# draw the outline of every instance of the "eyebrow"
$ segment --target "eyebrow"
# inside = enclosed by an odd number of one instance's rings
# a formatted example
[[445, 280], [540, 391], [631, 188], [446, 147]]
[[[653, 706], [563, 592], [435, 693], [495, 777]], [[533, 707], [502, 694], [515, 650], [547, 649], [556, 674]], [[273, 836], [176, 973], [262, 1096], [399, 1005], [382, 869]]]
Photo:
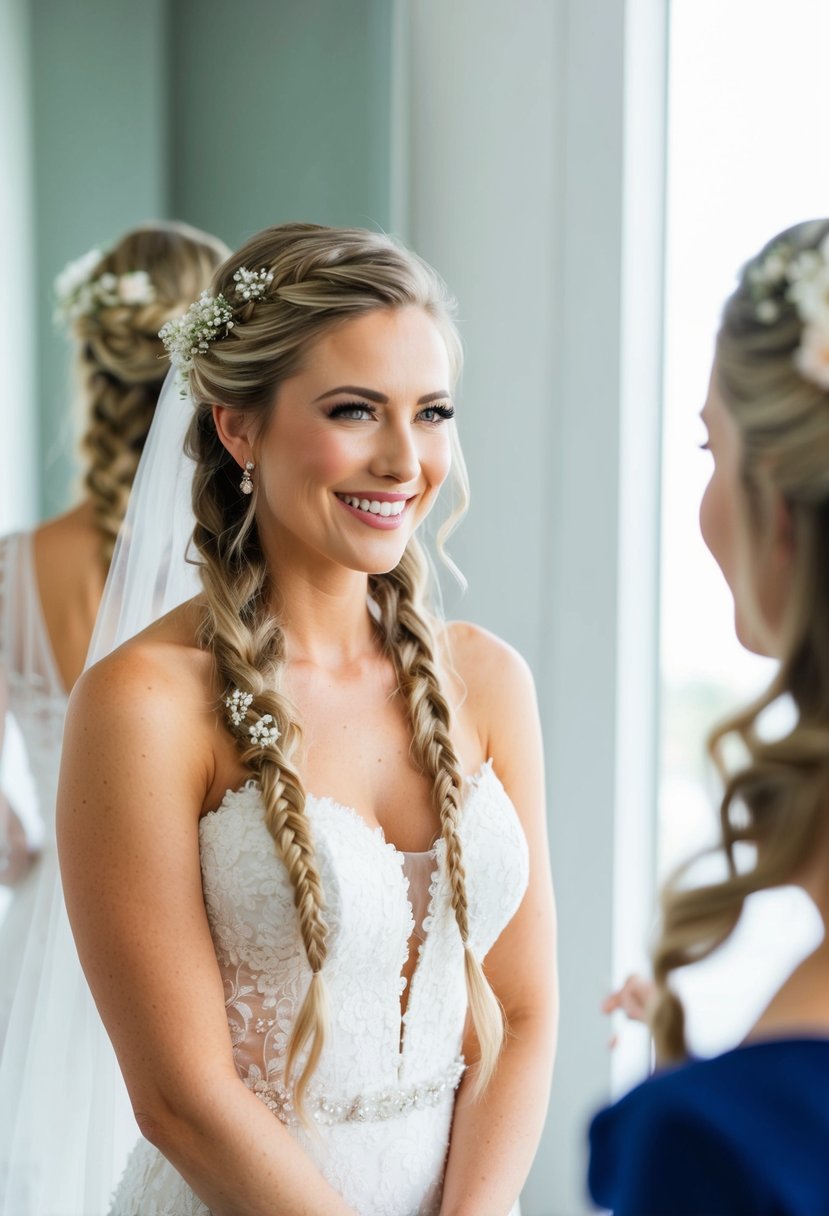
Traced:
[[[328, 391], [314, 400], [315, 403], [340, 394], [346, 393], [363, 397], [378, 404], [388, 404], [389, 398], [382, 393], [362, 387], [350, 385], [343, 385]], [[418, 399], [417, 404], [423, 405], [434, 401], [450, 399], [449, 391], [439, 391], [422, 396]]]

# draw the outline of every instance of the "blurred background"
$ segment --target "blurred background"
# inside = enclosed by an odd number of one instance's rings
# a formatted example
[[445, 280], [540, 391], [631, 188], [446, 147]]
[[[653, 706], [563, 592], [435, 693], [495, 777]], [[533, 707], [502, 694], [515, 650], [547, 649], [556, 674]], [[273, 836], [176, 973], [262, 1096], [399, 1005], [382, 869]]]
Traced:
[[[562, 1007], [560, 1052], [545, 1139], [523, 1198], [523, 1216], [571, 1216], [584, 1210], [585, 1127], [592, 1109], [648, 1070], [648, 1038], [636, 1028], [623, 1028], [615, 1051], [598, 1002], [630, 970], [644, 967], [656, 883], [665, 870], [711, 837], [716, 791], [704, 758], [703, 738], [717, 715], [761, 686], [770, 669], [741, 651], [732, 636], [730, 597], [697, 536], [696, 513], [711, 459], [696, 449], [718, 311], [741, 263], [780, 227], [829, 212], [829, 79], [825, 70], [829, 9], [824, 0], [441, 0], [18, 0], [0, 0], [0, 246], [5, 273], [0, 299], [0, 532], [26, 527], [70, 504], [75, 476], [68, 351], [52, 323], [52, 280], [65, 263], [147, 218], [178, 218], [212, 231], [233, 246], [267, 224], [292, 219], [383, 228], [401, 237], [438, 268], [457, 296], [467, 361], [458, 414], [473, 487], [473, 507], [452, 548], [470, 583], [465, 598], [446, 587], [447, 611], [481, 622], [518, 646], [535, 670], [547, 743], [551, 851], [559, 904]], [[811, 946], [818, 931], [809, 901], [789, 889], [752, 903], [732, 947], [683, 982], [695, 1048], [712, 1052], [737, 1043], [780, 978]], [[4, 761], [6, 781], [26, 783], [12, 732]]]

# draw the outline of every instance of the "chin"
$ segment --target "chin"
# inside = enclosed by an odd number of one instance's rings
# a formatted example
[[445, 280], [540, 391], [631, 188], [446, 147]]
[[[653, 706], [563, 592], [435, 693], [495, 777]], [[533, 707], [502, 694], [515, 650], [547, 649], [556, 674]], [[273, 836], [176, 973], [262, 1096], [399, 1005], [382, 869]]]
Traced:
[[768, 638], [764, 636], [762, 632], [742, 619], [741, 615], [735, 611], [735, 631], [738, 642], [748, 651], [761, 657], [772, 658], [776, 656]]

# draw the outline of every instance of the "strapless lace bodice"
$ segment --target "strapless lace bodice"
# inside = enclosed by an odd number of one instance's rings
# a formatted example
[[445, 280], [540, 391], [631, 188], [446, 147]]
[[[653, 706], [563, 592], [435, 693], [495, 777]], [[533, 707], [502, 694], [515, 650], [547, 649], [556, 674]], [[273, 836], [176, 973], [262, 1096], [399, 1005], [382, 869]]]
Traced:
[[[299, 934], [292, 887], [266, 827], [258, 788], [252, 783], [225, 796], [220, 808], [201, 819], [200, 840], [204, 897], [217, 956], [225, 984], [228, 1021], [239, 1075], [288, 1126], [334, 1187], [363, 1216], [423, 1216], [438, 1209], [467, 1007], [462, 946], [451, 905], [443, 841], [436, 843], [422, 942], [418, 945], [402, 855], [353, 810], [322, 796], [306, 800], [326, 899], [329, 950], [324, 970], [331, 1014], [328, 1038], [308, 1096], [319, 1126], [314, 1136], [297, 1126], [281, 1099], [284, 1054], [292, 1023], [311, 978]], [[482, 959], [518, 908], [528, 881], [527, 845], [518, 817], [490, 762], [468, 781], [460, 828], [467, 881], [471, 946]], [[160, 1216], [203, 1215], [207, 1211], [158, 1152], [145, 1143], [135, 1151], [112, 1212]], [[411, 939], [420, 951], [401, 1025], [402, 973]]]

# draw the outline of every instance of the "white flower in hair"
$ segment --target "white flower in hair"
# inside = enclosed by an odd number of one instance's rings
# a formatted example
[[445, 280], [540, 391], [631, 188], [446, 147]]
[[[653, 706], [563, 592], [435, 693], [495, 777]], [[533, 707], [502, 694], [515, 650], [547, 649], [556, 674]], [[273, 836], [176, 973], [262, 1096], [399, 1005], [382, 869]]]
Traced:
[[253, 694], [241, 691], [237, 688], [232, 690], [231, 694], [225, 698], [225, 705], [228, 710], [230, 719], [233, 725], [237, 726], [241, 725], [253, 700]]
[[117, 293], [121, 302], [128, 305], [140, 306], [154, 302], [155, 298], [155, 290], [147, 271], [139, 270], [120, 276], [117, 283]]
[[103, 258], [104, 254], [100, 249], [94, 248], [81, 257], [68, 263], [56, 277], [54, 287], [59, 302], [69, 301], [90, 281], [93, 271]]
[[280, 736], [280, 733], [271, 714], [265, 714], [255, 723], [248, 728], [252, 744], [257, 744], [262, 748], [275, 745]]
[[57, 303], [55, 316], [57, 320], [68, 322], [86, 315], [92, 315], [101, 309], [121, 305], [135, 307], [154, 302], [156, 295], [152, 281], [145, 270], [134, 271], [118, 276], [111, 272], [105, 272], [96, 278], [92, 276], [95, 268], [105, 255], [100, 249], [93, 249], [87, 254], [68, 265], [55, 279], [55, 290]]
[[829, 392], [829, 325], [811, 325], [804, 330], [803, 339], [795, 355], [795, 362], [801, 376]]
[[186, 375], [192, 365], [193, 356], [208, 351], [210, 343], [218, 337], [225, 336], [233, 327], [233, 311], [227, 300], [221, 295], [214, 297], [204, 290], [196, 301], [191, 304], [182, 317], [168, 322], [160, 330], [159, 335], [173, 362], [182, 374]]
[[267, 288], [273, 281], [273, 272], [263, 269], [252, 271], [242, 267], [234, 273], [233, 278], [237, 285], [235, 290], [237, 294], [247, 301], [258, 299], [265, 295]]
[[816, 248], [795, 252], [785, 240], [771, 249], [762, 262], [752, 268], [749, 274], [755, 305], [755, 316], [760, 323], [771, 325], [778, 321], [786, 304], [793, 305], [802, 324], [801, 341], [793, 356], [795, 365], [802, 377], [829, 392], [829, 235]]

